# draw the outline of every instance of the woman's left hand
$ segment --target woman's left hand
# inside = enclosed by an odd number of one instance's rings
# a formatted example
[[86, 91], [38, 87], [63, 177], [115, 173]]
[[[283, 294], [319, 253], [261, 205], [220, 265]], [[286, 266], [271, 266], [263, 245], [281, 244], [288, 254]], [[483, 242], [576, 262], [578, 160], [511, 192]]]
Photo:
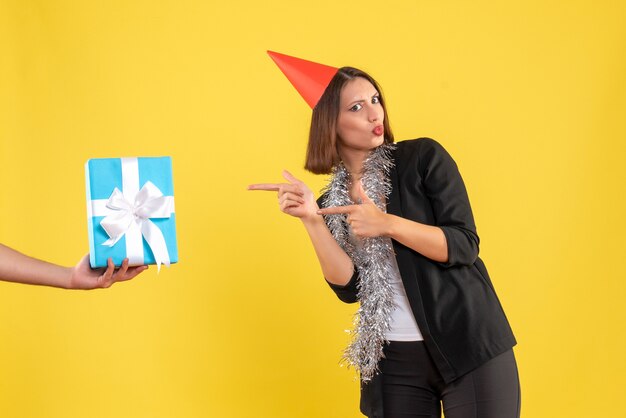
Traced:
[[388, 235], [389, 225], [390, 220], [389, 215], [379, 209], [371, 199], [366, 194], [360, 182], [359, 181], [357, 191], [362, 203], [353, 205], [329, 207], [318, 210], [317, 213], [321, 215], [338, 214], [347, 214], [347, 221], [355, 235], [360, 238], [384, 236]]

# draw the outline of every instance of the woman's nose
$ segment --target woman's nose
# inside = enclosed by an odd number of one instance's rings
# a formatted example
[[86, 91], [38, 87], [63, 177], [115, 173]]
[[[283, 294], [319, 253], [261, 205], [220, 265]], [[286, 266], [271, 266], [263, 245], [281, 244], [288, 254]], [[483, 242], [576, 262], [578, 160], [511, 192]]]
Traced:
[[380, 120], [381, 116], [381, 112], [376, 108], [370, 108], [368, 115], [368, 120], [371, 122], [375, 122]]

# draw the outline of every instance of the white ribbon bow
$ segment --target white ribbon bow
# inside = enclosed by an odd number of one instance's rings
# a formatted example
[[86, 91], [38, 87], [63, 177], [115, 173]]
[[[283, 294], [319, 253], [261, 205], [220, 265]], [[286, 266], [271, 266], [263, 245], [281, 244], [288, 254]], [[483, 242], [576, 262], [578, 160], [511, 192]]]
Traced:
[[101, 221], [101, 225], [110, 238], [101, 245], [112, 247], [126, 234], [143, 236], [148, 244], [154, 255], [159, 272], [161, 264], [170, 265], [170, 260], [164, 236], [160, 229], [149, 218], [170, 218], [172, 211], [172, 200], [166, 196], [152, 183], [148, 180], [134, 197], [130, 196], [128, 198], [116, 187], [106, 203], [106, 207], [115, 212], [108, 215]]

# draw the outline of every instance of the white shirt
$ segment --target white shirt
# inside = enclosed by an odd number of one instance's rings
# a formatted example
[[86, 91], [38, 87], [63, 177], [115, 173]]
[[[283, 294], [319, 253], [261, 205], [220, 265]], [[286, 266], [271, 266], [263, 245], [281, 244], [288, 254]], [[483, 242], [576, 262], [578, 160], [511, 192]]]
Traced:
[[[390, 329], [386, 332], [385, 337], [387, 341], [422, 341], [423, 337], [411, 310], [409, 303], [400, 274], [396, 258], [392, 255], [392, 276], [390, 279], [390, 283], [393, 289], [393, 300], [395, 307], [390, 319]], [[357, 247], [361, 245], [361, 241], [355, 236], [349, 227], [349, 238], [353, 244]], [[388, 244], [392, 246], [391, 238], [383, 238], [388, 240]]]
[[420, 331], [410, 307], [408, 299], [403, 284], [395, 256], [392, 257], [394, 274], [392, 276], [390, 282], [394, 292], [394, 303], [396, 307], [392, 314], [390, 324], [390, 330], [387, 331], [385, 336], [388, 341], [422, 341], [423, 337]]

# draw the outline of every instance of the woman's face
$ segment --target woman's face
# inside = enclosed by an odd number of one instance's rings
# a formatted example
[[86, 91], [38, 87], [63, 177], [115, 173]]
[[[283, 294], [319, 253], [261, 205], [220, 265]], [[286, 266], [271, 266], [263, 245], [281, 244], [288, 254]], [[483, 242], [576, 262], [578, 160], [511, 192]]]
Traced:
[[384, 130], [383, 123], [385, 115], [380, 99], [379, 93], [369, 81], [358, 76], [345, 84], [340, 95], [340, 108], [337, 122], [338, 146], [340, 152], [361, 151], [368, 151], [384, 143]]

